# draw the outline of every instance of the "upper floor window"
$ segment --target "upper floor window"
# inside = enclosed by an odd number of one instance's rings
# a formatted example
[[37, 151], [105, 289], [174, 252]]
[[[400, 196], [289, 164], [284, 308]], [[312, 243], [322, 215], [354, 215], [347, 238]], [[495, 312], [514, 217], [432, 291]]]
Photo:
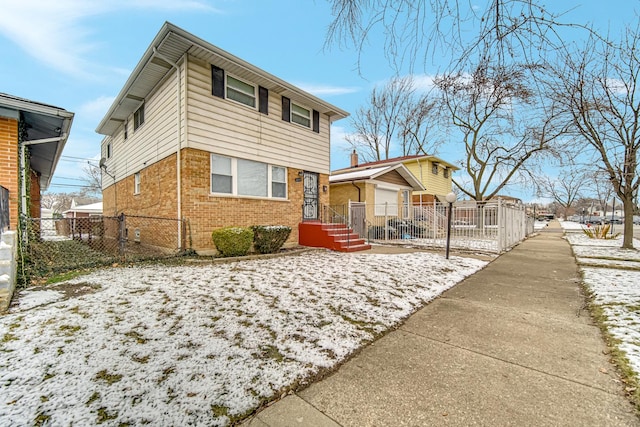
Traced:
[[286, 168], [250, 160], [234, 158], [211, 154], [211, 193], [246, 196], [287, 199], [287, 187]]
[[311, 126], [311, 110], [307, 109], [292, 102], [291, 105], [291, 121], [300, 125], [304, 126], [308, 128]]
[[126, 140], [128, 137], [128, 121], [127, 119], [124, 123], [124, 139]]
[[310, 110], [297, 104], [292, 102], [289, 98], [282, 96], [282, 120], [288, 122], [293, 122], [305, 127], [310, 128], [316, 133], [320, 133], [320, 113], [315, 110]]
[[144, 105], [143, 103], [134, 113], [134, 125], [133, 127], [134, 131], [138, 129], [144, 122], [145, 119], [144, 114]]
[[231, 76], [227, 75], [226, 80], [226, 97], [233, 100], [254, 108], [256, 105], [256, 88], [252, 85], [244, 82]]
[[434, 162], [433, 164], [432, 162], [432, 172], [434, 175], [438, 175], [438, 170], [439, 166], [438, 163]]
[[449, 168], [445, 168], [443, 172], [444, 179], [445, 178], [449, 178]]
[[111, 142], [108, 142], [106, 146], [106, 156], [107, 158], [111, 158], [112, 153], [112, 149]]
[[257, 108], [260, 113], [268, 115], [269, 103], [269, 92], [267, 88], [250, 83], [229, 75], [221, 68], [212, 64], [211, 66], [212, 84], [212, 95], [219, 98], [226, 99], [228, 98], [253, 108]]

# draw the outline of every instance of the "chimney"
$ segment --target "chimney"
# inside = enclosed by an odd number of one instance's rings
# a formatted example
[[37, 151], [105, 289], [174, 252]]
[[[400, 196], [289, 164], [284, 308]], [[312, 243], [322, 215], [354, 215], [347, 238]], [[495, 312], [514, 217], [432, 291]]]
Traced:
[[351, 154], [351, 167], [357, 167], [358, 165], [358, 155], [355, 148]]

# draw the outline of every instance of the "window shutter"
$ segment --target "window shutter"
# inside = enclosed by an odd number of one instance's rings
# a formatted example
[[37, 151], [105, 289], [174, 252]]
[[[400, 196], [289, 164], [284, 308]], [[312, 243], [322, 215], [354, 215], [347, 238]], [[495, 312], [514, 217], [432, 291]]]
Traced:
[[268, 89], [265, 88], [261, 86], [259, 86], [259, 112], [268, 115]]
[[290, 106], [290, 99], [286, 97], [282, 96], [282, 120], [289, 122], [291, 121]]
[[313, 131], [317, 133], [321, 132], [320, 131], [319, 122], [320, 115], [318, 111], [314, 110], [313, 111]]
[[212, 73], [212, 95], [221, 98], [225, 98], [224, 93], [224, 70], [214, 65], [211, 65]]

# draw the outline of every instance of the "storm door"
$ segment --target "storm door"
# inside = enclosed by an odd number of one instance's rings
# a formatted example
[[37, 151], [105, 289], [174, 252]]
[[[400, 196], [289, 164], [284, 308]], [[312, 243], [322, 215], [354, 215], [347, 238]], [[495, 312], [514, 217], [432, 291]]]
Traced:
[[319, 209], [319, 193], [318, 184], [319, 182], [317, 173], [309, 172], [304, 171], [303, 175], [304, 191], [303, 214], [303, 221], [316, 220], [320, 217], [318, 215]]

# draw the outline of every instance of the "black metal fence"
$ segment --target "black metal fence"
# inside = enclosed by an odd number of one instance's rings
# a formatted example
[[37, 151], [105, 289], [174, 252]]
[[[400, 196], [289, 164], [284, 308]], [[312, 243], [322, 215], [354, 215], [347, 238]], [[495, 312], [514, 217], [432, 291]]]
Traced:
[[9, 206], [9, 190], [1, 185], [0, 188], [0, 235], [9, 228], [10, 223]]
[[79, 218], [31, 218], [26, 221], [26, 232], [24, 236], [21, 280], [26, 284], [63, 272], [76, 269], [121, 263], [172, 257], [181, 255], [190, 248], [185, 221], [174, 219], [126, 215], [122, 214], [116, 217], [94, 216]]

